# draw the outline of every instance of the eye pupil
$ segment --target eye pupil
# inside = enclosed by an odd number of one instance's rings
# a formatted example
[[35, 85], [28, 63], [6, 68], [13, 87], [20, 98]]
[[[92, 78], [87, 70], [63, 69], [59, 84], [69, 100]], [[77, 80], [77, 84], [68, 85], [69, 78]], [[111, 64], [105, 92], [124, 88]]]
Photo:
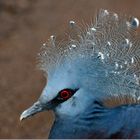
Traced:
[[60, 93], [62, 98], [65, 99], [69, 98], [71, 94], [70, 91], [65, 90]]

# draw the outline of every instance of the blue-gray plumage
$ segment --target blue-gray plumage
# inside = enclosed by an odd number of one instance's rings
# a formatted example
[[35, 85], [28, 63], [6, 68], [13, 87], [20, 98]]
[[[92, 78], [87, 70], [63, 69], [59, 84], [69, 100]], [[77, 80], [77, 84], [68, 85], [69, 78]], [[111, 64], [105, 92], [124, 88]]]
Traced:
[[[59, 117], [56, 119], [53, 127], [51, 131], [50, 136], [49, 138], [68, 139], [66, 138], [74, 139], [99, 138], [125, 138], [123, 139], [130, 138], [134, 138], [132, 139], [140, 138], [140, 118], [139, 120], [140, 114], [140, 105], [133, 105], [131, 106], [123, 106], [112, 109], [108, 109], [101, 106], [96, 107], [94, 108], [90, 108], [82, 114], [80, 116], [76, 116], [75, 118], [68, 117], [68, 116], [63, 118]], [[91, 112], [87, 111], [91, 109], [95, 110]], [[96, 105], [93, 102], [93, 106]]]
[[55, 114], [55, 121], [52, 127], [49, 138], [62, 138], [60, 139], [69, 138], [119, 138], [140, 138], [140, 71], [140, 42], [137, 38], [136, 30], [139, 24], [138, 19], [133, 17], [128, 18], [124, 16], [119, 16], [115, 13], [109, 12], [106, 10], [100, 10], [94, 25], [92, 25], [82, 34], [79, 33], [80, 29], [76, 27], [75, 22], [71, 20], [70, 24], [72, 28], [77, 28], [79, 40], [70, 39], [72, 40], [67, 44], [59, 46], [55, 44], [55, 39], [52, 35], [48, 44], [44, 44], [42, 48], [43, 50], [40, 54], [40, 66], [47, 76], [47, 84], [37, 102], [31, 107], [23, 112], [21, 116], [21, 120], [42, 111], [52, 109]]

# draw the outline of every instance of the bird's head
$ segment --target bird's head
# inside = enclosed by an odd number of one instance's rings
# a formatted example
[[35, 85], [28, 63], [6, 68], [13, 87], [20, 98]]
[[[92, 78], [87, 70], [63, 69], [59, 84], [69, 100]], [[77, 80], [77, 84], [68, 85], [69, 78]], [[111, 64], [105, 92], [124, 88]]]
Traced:
[[[101, 10], [98, 15], [95, 24], [88, 28], [85, 33], [80, 34], [79, 31], [78, 32], [79, 41], [72, 39], [68, 44], [60, 45], [56, 45], [54, 36], [51, 36], [50, 41], [46, 44], [43, 45], [42, 50], [39, 57], [40, 58], [40, 65], [41, 69], [47, 73], [47, 83], [40, 97], [36, 103], [28, 109], [23, 112], [21, 116], [21, 120], [42, 111], [51, 109], [54, 110], [57, 115], [63, 116], [65, 115], [70, 116], [74, 116], [79, 115], [87, 109], [94, 101], [98, 99], [102, 100], [111, 95], [119, 97], [123, 95], [136, 95], [139, 87], [138, 79], [139, 75], [135, 68], [139, 67], [137, 51], [139, 49], [137, 41], [132, 38], [136, 35], [135, 34], [134, 30], [138, 27], [139, 23], [136, 18], [127, 19], [126, 17], [120, 17], [115, 13], [110, 13], [106, 10]], [[78, 30], [80, 29], [75, 27], [75, 22], [71, 21], [70, 24], [72, 28], [76, 28], [76, 32]]]
[[[63, 65], [58, 66], [53, 73], [54, 74], [48, 75], [47, 82], [47, 83], [40, 97], [36, 103], [31, 107], [23, 112], [21, 116], [21, 120], [42, 111], [48, 110], [52, 110], [58, 115], [63, 117], [64, 116], [74, 116], [79, 115], [86, 110], [89, 105], [93, 103], [93, 102], [100, 94], [98, 94], [102, 92], [102, 97], [105, 90], [106, 89], [102, 90], [105, 84], [105, 79], [103, 79], [105, 76], [105, 71], [100, 67], [103, 67], [99, 59], [100, 58], [84, 58], [76, 57], [72, 59], [74, 60], [69, 61], [69, 59], [65, 59], [65, 61], [63, 61]], [[93, 66], [94, 64], [94, 69], [92, 69], [88, 66], [92, 63]], [[93, 62], [89, 63], [89, 61]]]

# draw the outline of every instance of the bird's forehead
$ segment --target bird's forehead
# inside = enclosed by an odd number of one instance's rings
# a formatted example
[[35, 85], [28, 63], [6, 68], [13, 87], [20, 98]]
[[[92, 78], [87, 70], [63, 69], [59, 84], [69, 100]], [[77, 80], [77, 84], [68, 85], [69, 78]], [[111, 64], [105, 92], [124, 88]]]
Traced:
[[[43, 91], [43, 98], [46, 98], [47, 102], [57, 96], [58, 92], [59, 92], [64, 89], [68, 88], [72, 89], [81, 88], [87, 88], [87, 87], [91, 88], [91, 85], [93, 88], [93, 83], [95, 87], [96, 85], [96, 83], [95, 83], [99, 77], [101, 77], [104, 72], [101, 72], [102, 69], [103, 71], [103, 67], [101, 70], [100, 60], [93, 58], [79, 58], [77, 57], [76, 59], [66, 60], [60, 66], [56, 68], [53, 74], [49, 75], [48, 76], [47, 80], [47, 84]], [[100, 71], [98, 71], [99, 69]]]
[[47, 100], [48, 101], [52, 99], [57, 96], [58, 92], [59, 92], [64, 89], [69, 88], [74, 89], [78, 87], [79, 82], [77, 81], [79, 81], [78, 78], [79, 80], [77, 73], [76, 75], [76, 70], [77, 69], [73, 68], [70, 67], [74, 67], [74, 65], [72, 66], [67, 63], [68, 64], [66, 64], [55, 69], [54, 73], [50, 75], [48, 75], [47, 82], [47, 83], [43, 91], [41, 96]]
[[[82, 58], [77, 59], [79, 58], [71, 60], [67, 60], [61, 65], [57, 68], [55, 70], [53, 74], [49, 75], [48, 74], [47, 84], [48, 90], [51, 89], [52, 89], [57, 92], [63, 89], [68, 88], [79, 88], [79, 86], [87, 85], [85, 84], [87, 83], [91, 83], [91, 80], [94, 80], [94, 82], [97, 78], [104, 77], [105, 72], [102, 71], [105, 69], [101, 68], [100, 61], [101, 60], [96, 59], [86, 58], [82, 59]], [[97, 62], [98, 60], [99, 62]]]
[[98, 72], [100, 69], [100, 71], [103, 70], [102, 65], [102, 64], [98, 58], [87, 57], [81, 58], [77, 56], [78, 57], [75, 57], [71, 59], [66, 59], [59, 65], [61, 66], [56, 67], [54, 73], [50, 75], [47, 76], [50, 77], [49, 80], [55, 79], [55, 81], [60, 78], [65, 79], [66, 77], [66, 80], [70, 80], [74, 78], [75, 79], [83, 77], [87, 77], [87, 75], [91, 74], [95, 76], [99, 73], [100, 73], [101, 76], [101, 72]]
[[54, 74], [50, 76], [48, 76], [47, 83], [47, 87], [54, 90], [59, 91], [65, 88], [72, 87], [74, 87], [77, 82], [78, 85], [78, 78], [79, 80], [78, 76], [74, 70], [67, 68], [65, 70], [64, 66], [63, 68], [56, 69]]

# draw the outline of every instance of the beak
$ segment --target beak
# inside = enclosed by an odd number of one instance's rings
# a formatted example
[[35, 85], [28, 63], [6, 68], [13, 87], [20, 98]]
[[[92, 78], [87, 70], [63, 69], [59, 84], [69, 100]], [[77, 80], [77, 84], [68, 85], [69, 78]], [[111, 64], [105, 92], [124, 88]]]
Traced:
[[29, 108], [22, 113], [20, 117], [20, 121], [34, 115], [38, 113], [39, 112], [43, 112], [41, 111], [47, 110], [45, 106], [38, 101], [36, 102]]

